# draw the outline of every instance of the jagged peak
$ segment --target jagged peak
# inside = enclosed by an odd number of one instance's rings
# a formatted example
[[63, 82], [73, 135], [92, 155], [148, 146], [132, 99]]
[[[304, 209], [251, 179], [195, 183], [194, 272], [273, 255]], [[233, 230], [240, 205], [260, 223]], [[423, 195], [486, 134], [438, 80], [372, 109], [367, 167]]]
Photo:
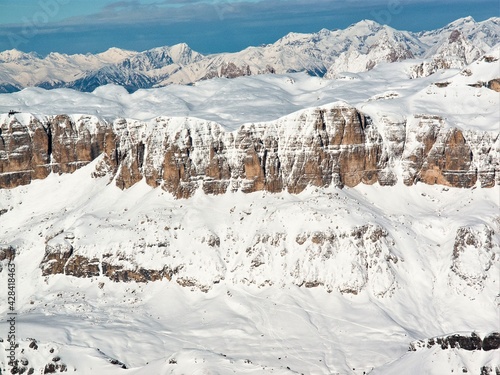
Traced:
[[273, 44], [287, 44], [295, 42], [299, 40], [304, 40], [310, 38], [311, 38], [312, 34], [294, 32], [290, 32], [283, 37], [278, 40]]
[[184, 58], [182, 57], [188, 56], [192, 54], [199, 56], [203, 55], [198, 52], [193, 50], [188, 44], [184, 43], [179, 43], [170, 47], [170, 53], [172, 57], [175, 60], [179, 60]]
[[500, 17], [491, 17], [483, 21], [477, 23], [482, 24], [486, 24], [491, 23], [500, 24]]
[[114, 61], [118, 62], [119, 61], [137, 54], [137, 52], [135, 51], [127, 50], [116, 47], [111, 47], [105, 51], [98, 54], [96, 56], [102, 59], [107, 60]]
[[55, 60], [64, 59], [68, 57], [68, 55], [63, 53], [57, 52], [50, 52], [49, 54], [45, 56], [45, 59], [53, 59]]
[[460, 18], [452, 22], [447, 25], [449, 27], [454, 27], [458, 25], [469, 24], [473, 23], [473, 24], [477, 23], [473, 17], [471, 16], [465, 16], [467, 17]]
[[175, 44], [170, 47], [171, 50], [191, 50], [190, 46], [186, 43], [182, 42], [182, 43]]
[[134, 51], [128, 50], [117, 47], [110, 47], [110, 48], [100, 54], [116, 54], [133, 53], [137, 53]]
[[323, 28], [317, 32], [316, 35], [321, 36], [327, 36], [331, 35], [332, 32], [333, 31], [326, 28]]
[[0, 52], [0, 61], [7, 62], [12, 61], [29, 58], [40, 58], [40, 57], [37, 53], [33, 52], [31, 52], [27, 53], [16, 49], [12, 49], [10, 50], [6, 50], [2, 52]]
[[387, 27], [386, 25], [383, 25], [375, 21], [367, 19], [365, 19], [358, 22], [352, 24], [346, 29], [364, 29], [366, 28], [372, 31]]

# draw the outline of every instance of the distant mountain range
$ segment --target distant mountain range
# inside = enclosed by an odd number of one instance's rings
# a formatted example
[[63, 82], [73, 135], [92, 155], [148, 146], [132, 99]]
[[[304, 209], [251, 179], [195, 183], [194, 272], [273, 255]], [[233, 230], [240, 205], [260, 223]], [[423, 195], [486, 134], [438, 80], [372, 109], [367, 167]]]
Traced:
[[342, 30], [288, 35], [273, 44], [231, 53], [204, 56], [181, 44], [136, 53], [113, 48], [103, 53], [71, 56], [55, 53], [43, 57], [13, 50], [0, 53], [0, 82], [3, 91], [23, 91], [0, 94], [0, 370], [0, 374], [48, 374], [59, 373], [113, 375], [186, 374], [318, 374], [387, 375], [500, 374], [499, 290], [500, 280], [500, 51], [498, 18], [478, 23], [467, 17], [438, 30], [419, 33], [403, 32], [366, 20]]
[[27, 87], [37, 86], [48, 89], [64, 87], [89, 92], [100, 86], [112, 83], [124, 86], [130, 92], [143, 88], [161, 87], [171, 84], [191, 84], [198, 81], [218, 77], [232, 78], [241, 76], [270, 73], [287, 73], [304, 71], [312, 75], [333, 78], [344, 72], [360, 72], [372, 69], [378, 64], [411, 59], [416, 59], [414, 68], [407, 73], [414, 78], [431, 74], [441, 68], [463, 68], [500, 42], [500, 18], [496, 17], [477, 23], [471, 16], [454, 21], [441, 29], [416, 33], [398, 30], [365, 19], [342, 30], [324, 30], [311, 34], [290, 33], [272, 44], [256, 47], [249, 47], [239, 52], [202, 55], [183, 43], [168, 47], [160, 47], [141, 52], [136, 52], [113, 48], [100, 54], [72, 55], [51, 53], [44, 58], [36, 54], [11, 50], [0, 52], [0, 92], [14, 92]]

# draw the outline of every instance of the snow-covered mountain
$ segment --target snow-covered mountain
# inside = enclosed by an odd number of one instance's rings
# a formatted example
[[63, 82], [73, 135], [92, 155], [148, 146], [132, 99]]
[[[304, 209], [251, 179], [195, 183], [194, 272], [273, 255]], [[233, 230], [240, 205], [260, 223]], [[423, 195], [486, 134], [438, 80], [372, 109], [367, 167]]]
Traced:
[[34, 53], [28, 54], [13, 50], [0, 53], [0, 91], [9, 92], [32, 86], [47, 88], [67, 87], [89, 92], [102, 85], [113, 83], [121, 85], [132, 91], [142, 88], [157, 87], [173, 84], [188, 84], [216, 77], [233, 77], [271, 73], [306, 72], [311, 75], [335, 77], [341, 72], [360, 72], [372, 69], [375, 65], [415, 58], [426, 58], [426, 66], [419, 68], [423, 73], [409, 73], [414, 75], [429, 74], [439, 69], [467, 64], [500, 41], [500, 18], [492, 18], [482, 22], [475, 22], [470, 16], [453, 22], [441, 29], [418, 33], [401, 31], [367, 20], [356, 23], [343, 30], [324, 30], [311, 34], [290, 33], [273, 44], [257, 47], [250, 47], [237, 53], [224, 53], [204, 56], [192, 50], [185, 44], [157, 48], [142, 52], [125, 51], [114, 48], [97, 55], [68, 55], [52, 53], [42, 59]]
[[425, 49], [418, 40], [406, 32], [401, 32], [375, 22], [365, 20], [352, 25], [346, 29], [332, 31], [324, 29], [317, 33], [311, 34], [290, 33], [273, 44], [261, 47], [251, 47], [237, 53], [209, 56], [197, 63], [188, 65], [182, 70], [163, 81], [160, 85], [171, 83], [186, 83], [214, 77], [225, 77], [232, 78], [239, 75], [261, 74], [270, 72], [283, 73], [305, 71], [312, 75], [324, 76], [329, 66], [345, 51], [352, 50], [364, 53], [370, 49], [384, 44], [386, 40], [394, 41], [408, 56], [421, 55]]
[[473, 18], [469, 16], [454, 21], [442, 28], [430, 31], [424, 31], [416, 34], [416, 37], [428, 46], [433, 46], [445, 39], [454, 31], [459, 31], [462, 35], [466, 35], [469, 40], [476, 46], [482, 50], [486, 50], [498, 43], [498, 39], [500, 24], [500, 18], [494, 17], [482, 22], [476, 22]]
[[[266, 374], [364, 374], [409, 374], [480, 373], [482, 367], [498, 369], [498, 349], [470, 351], [461, 347], [408, 350], [412, 342], [448, 335], [476, 333], [481, 339], [498, 329], [497, 293], [499, 280], [498, 189], [458, 189], [424, 185], [387, 187], [363, 186], [353, 189], [308, 189], [299, 194], [237, 193], [215, 196], [200, 193], [189, 199], [176, 200], [160, 189], [153, 189], [142, 182], [123, 192], [104, 178], [92, 178], [93, 163], [71, 174], [53, 175], [24, 187], [0, 191], [2, 235], [0, 282], [7, 286], [7, 262], [14, 250], [17, 266], [19, 367], [41, 370], [64, 366], [68, 372], [79, 374], [243, 373]], [[1, 305], [0, 363], [6, 365], [6, 309]]]
[[417, 64], [412, 68], [411, 77], [416, 78], [432, 74], [439, 70], [448, 69], [461, 69], [479, 58], [485, 51], [477, 47], [472, 41], [467, 38], [458, 30], [453, 30], [449, 35], [442, 40], [436, 43], [427, 53], [428, 58]]
[[[96, 88], [110, 83], [120, 85], [131, 91], [135, 91], [141, 88], [150, 88], [158, 82], [180, 70], [184, 66], [199, 61], [203, 56], [189, 48], [186, 44], [182, 43], [171, 47], [162, 47], [135, 54], [122, 60], [117, 63], [105, 66], [98, 70], [92, 70], [84, 73], [81, 78], [71, 82], [61, 83], [54, 85], [53, 88], [58, 87], [69, 87], [80, 91], [91, 92]], [[44, 83], [39, 86], [48, 88], [47, 84]]]
[[15, 50], [4, 51], [0, 53], [0, 77], [3, 90], [6, 91], [6, 85], [20, 89], [26, 87], [35, 86], [48, 87], [61, 86], [68, 82], [73, 81], [84, 74], [85, 71], [90, 71], [97, 70], [101, 67], [119, 62], [137, 53], [114, 48], [112, 48], [107, 51], [96, 55], [90, 54], [83, 55], [79, 54], [75, 55], [69, 55], [57, 53], [51, 53], [43, 58], [33, 53], [25, 53]]
[[375, 37], [377, 42], [373, 44], [365, 51], [361, 51], [355, 46], [350, 46], [348, 51], [342, 53], [329, 68], [326, 77], [335, 78], [340, 73], [347, 72], [351, 72], [355, 73], [370, 70], [379, 63], [390, 63], [413, 58], [422, 54], [422, 48], [409, 48], [408, 39], [394, 36], [393, 30], [386, 28], [378, 31]]
[[[314, 36], [292, 33], [275, 44], [230, 55], [202, 56], [182, 45], [135, 53], [112, 50], [102, 57], [51, 55], [54, 68], [60, 58], [61, 66], [96, 65], [78, 78], [82, 91], [33, 87], [0, 96], [0, 372], [100, 374], [431, 374], [499, 374], [500, 194], [500, 44], [477, 56], [465, 29], [453, 30], [423, 47], [415, 36], [365, 21], [344, 30], [324, 30]], [[228, 57], [265, 53], [302, 64], [299, 51], [307, 47], [307, 55], [320, 66], [322, 49], [343, 36], [336, 53], [349, 53], [349, 44], [362, 56], [401, 56], [389, 64], [378, 62], [356, 73], [337, 72], [334, 80], [301, 72], [253, 75], [252, 66], [243, 69]], [[186, 67], [204, 65], [207, 58], [220, 59], [222, 75], [245, 75], [231, 79], [217, 76], [187, 85], [134, 90], [139, 83], [146, 86], [187, 72]], [[416, 65], [439, 55], [460, 60], [459, 69], [441, 69], [411, 78]], [[16, 282], [15, 366], [10, 365], [9, 283]], [[12, 51], [1, 56], [5, 63], [50, 64], [34, 55]], [[414, 57], [403, 58], [406, 44]]]
[[[360, 72], [372, 69], [377, 64], [398, 61], [415, 58], [425, 59], [415, 64], [415, 68], [410, 74], [413, 78], [432, 74], [440, 69], [462, 68], [475, 60], [484, 53], [500, 42], [500, 18], [492, 18], [482, 22], [475, 22], [470, 16], [453, 22], [443, 28], [432, 31], [417, 33], [407, 33], [406, 38], [401, 38], [401, 35], [388, 35], [388, 30], [378, 37], [379, 42], [365, 51], [354, 48], [341, 54], [328, 71], [327, 76], [333, 78], [344, 72]], [[419, 43], [420, 49], [409, 48], [406, 41], [409, 35]]]

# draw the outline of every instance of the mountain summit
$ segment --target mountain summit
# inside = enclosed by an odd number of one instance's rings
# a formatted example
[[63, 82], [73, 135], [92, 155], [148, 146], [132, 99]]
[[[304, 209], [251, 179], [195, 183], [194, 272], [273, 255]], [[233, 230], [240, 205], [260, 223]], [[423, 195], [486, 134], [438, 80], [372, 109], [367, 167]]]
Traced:
[[[471, 16], [455, 21], [440, 29], [417, 33], [397, 30], [370, 20], [363, 20], [342, 30], [330, 30], [324, 29], [312, 34], [290, 33], [272, 44], [258, 47], [249, 47], [239, 52], [202, 55], [183, 43], [169, 47], [160, 47], [141, 52], [134, 52], [113, 48], [96, 55], [69, 55], [54, 53], [42, 58], [36, 54], [13, 50], [0, 53], [0, 92], [10, 92], [33, 86], [48, 88], [66, 87], [82, 91], [92, 91], [97, 87], [111, 83], [122, 85], [132, 92], [142, 88], [159, 87], [171, 84], [191, 84], [198, 81], [218, 77], [234, 78], [239, 76], [272, 73], [306, 72], [311, 75], [334, 77], [341, 72], [359, 72], [369, 70], [379, 64], [424, 57], [430, 60], [457, 53], [465, 65], [500, 42], [500, 18], [493, 18], [477, 23]], [[455, 32], [461, 33], [461, 47], [448, 46], [449, 52], [443, 51], [448, 43], [450, 35]], [[459, 63], [453, 62], [448, 66], [458, 67]], [[429, 74], [434, 70], [426, 69]]]

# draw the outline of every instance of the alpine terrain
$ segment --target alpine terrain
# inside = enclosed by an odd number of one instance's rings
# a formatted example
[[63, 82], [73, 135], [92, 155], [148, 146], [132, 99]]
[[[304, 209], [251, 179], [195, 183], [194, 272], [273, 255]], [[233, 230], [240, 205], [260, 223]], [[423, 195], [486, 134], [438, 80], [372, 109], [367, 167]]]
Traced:
[[139, 52], [112, 49], [96, 55], [39, 55], [12, 50], [0, 52], [0, 255], [0, 374], [414, 374], [500, 374], [500, 18], [477, 22], [468, 16], [437, 30], [413, 33], [365, 20], [342, 30], [322, 30], [314, 34], [289, 34], [272, 44], [230, 53], [203, 55], [182, 44]]

